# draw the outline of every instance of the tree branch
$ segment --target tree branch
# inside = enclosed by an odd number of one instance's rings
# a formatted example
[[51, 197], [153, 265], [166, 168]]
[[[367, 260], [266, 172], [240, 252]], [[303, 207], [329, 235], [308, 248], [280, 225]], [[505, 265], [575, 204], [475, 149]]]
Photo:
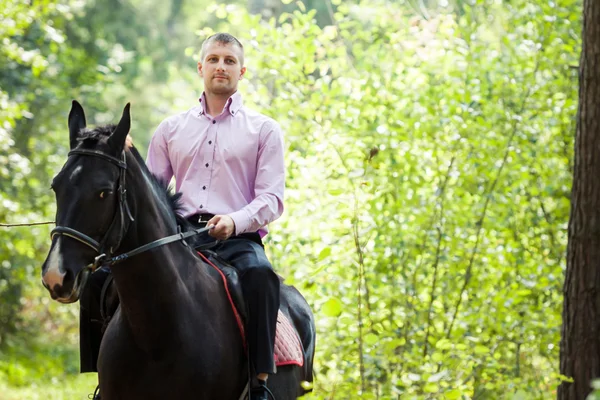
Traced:
[[[512, 143], [517, 132], [518, 124], [518, 120], [514, 119], [512, 126], [512, 131], [505, 147], [505, 150], [500, 167], [487, 193], [482, 213], [477, 223], [476, 240], [475, 244], [472, 250], [464, 276], [464, 282], [460, 291], [454, 313], [447, 331], [446, 338], [449, 339], [460, 308], [462, 304], [462, 298], [471, 280], [474, 261], [478, 251], [478, 247], [481, 239], [481, 233], [486, 216], [489, 204], [494, 193], [495, 188], [501, 176], [511, 150]], [[531, 94], [532, 87], [529, 87], [522, 101], [517, 114], [521, 114], [525, 108], [528, 99]], [[535, 75], [539, 67], [539, 60], [537, 60], [533, 73]]]

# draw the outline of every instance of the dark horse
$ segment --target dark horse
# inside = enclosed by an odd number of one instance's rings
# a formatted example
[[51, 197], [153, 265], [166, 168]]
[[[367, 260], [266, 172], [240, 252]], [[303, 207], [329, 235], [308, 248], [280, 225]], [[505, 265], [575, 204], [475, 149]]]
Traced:
[[[152, 176], [135, 148], [123, 150], [130, 127], [129, 103], [125, 108], [119, 124], [87, 129], [83, 109], [75, 100], [69, 115], [70, 151], [67, 161], [52, 183], [57, 205], [56, 223], [48, 256], [43, 265], [42, 281], [54, 299], [65, 304], [77, 301], [88, 276], [95, 267], [110, 263], [120, 304], [103, 336], [97, 367], [102, 400], [131, 399], [238, 399], [248, 380], [247, 362], [242, 339], [219, 274], [200, 259], [194, 249], [181, 240], [139, 251], [140, 247], [157, 240], [178, 234], [176, 217], [165, 188]], [[279, 367], [277, 373], [269, 378], [269, 386], [277, 400], [294, 399], [304, 394], [303, 381], [312, 381], [312, 367], [315, 333], [313, 315], [304, 298], [292, 287], [281, 284], [281, 311], [292, 321], [304, 346], [305, 360], [304, 368], [293, 365]]]

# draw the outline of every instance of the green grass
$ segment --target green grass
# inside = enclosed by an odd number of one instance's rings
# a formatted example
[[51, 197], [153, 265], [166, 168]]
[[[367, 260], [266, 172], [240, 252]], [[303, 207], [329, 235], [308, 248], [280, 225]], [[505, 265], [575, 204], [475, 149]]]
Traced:
[[89, 400], [88, 395], [92, 394], [97, 384], [97, 374], [81, 374], [79, 375], [67, 375], [62, 378], [54, 378], [50, 380], [30, 383], [29, 385], [16, 387], [11, 385], [5, 380], [0, 377], [0, 400]]
[[0, 352], [0, 400], [88, 400], [88, 394], [92, 394], [97, 384], [97, 373], [79, 374], [79, 352], [76, 335], [66, 329], [67, 324], [59, 324], [46, 335], [37, 335], [35, 329], [22, 328], [18, 335], [14, 335], [4, 342]]

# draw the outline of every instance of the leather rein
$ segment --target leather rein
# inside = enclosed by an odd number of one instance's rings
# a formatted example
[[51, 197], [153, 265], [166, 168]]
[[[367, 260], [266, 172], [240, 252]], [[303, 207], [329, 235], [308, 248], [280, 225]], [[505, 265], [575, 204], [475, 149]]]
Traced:
[[[127, 167], [125, 152], [122, 153], [122, 160], [97, 150], [85, 149], [76, 149], [69, 152], [67, 156], [78, 155], [91, 156], [101, 158], [119, 167], [120, 171], [118, 181], [118, 196], [119, 206], [112, 221], [110, 226], [104, 235], [100, 242], [81, 232], [69, 227], [63, 226], [56, 226], [51, 232], [51, 240], [57, 235], [66, 236], [86, 245], [91, 248], [99, 254], [86, 268], [90, 269], [92, 273], [101, 266], [110, 266], [134, 256], [152, 249], [171, 243], [184, 240], [188, 238], [210, 230], [211, 227], [198, 228], [184, 233], [180, 232], [170, 236], [156, 240], [119, 255], [112, 256], [113, 251], [118, 248], [130, 225], [134, 220], [127, 202], [126, 196], [125, 179]], [[111, 232], [117, 224], [120, 225], [117, 240], [109, 246], [108, 241], [112, 237]]]

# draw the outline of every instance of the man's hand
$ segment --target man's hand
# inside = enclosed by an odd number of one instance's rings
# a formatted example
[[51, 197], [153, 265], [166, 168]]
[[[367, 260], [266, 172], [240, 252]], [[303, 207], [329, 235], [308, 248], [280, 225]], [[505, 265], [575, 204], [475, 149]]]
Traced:
[[234, 234], [235, 230], [235, 224], [233, 220], [230, 216], [226, 215], [216, 215], [208, 221], [206, 226], [210, 227], [213, 224], [214, 228], [209, 230], [209, 235], [217, 239], [221, 240], [225, 240]]
[[128, 134], [126, 138], [124, 149], [125, 150], [127, 150], [133, 147], [133, 141], [132, 137]]

